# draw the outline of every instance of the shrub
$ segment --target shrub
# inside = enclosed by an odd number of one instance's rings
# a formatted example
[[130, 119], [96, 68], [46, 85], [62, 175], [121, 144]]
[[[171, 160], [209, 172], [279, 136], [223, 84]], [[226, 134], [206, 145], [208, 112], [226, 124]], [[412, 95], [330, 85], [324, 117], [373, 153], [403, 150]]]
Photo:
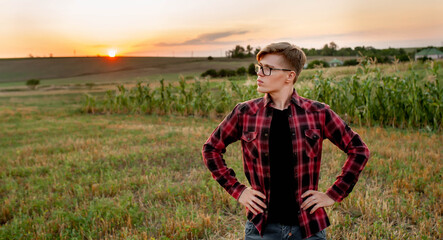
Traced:
[[213, 77], [218, 77], [218, 74], [216, 70], [214, 69], [210, 69], [200, 75], [203, 77], [209, 76], [215, 78]]
[[241, 67], [237, 69], [236, 74], [239, 76], [245, 75], [246, 73], [246, 68], [245, 67]]
[[355, 66], [359, 64], [357, 60], [355, 59], [348, 59], [350, 60], [345, 60], [343, 64], [343, 66]]
[[221, 77], [225, 77], [234, 76], [236, 75], [236, 71], [234, 70], [225, 69], [221, 69], [218, 73], [218, 76]]
[[211, 60], [213, 60], [213, 58], [214, 57], [210, 56], [206, 59]]
[[326, 61], [322, 60], [314, 60], [309, 63], [307, 68], [310, 69], [316, 68], [319, 67], [329, 67], [329, 65]]
[[85, 86], [89, 88], [87, 89], [92, 89], [95, 85], [95, 83], [86, 83]]
[[251, 63], [248, 68], [248, 74], [251, 75], [256, 75], [255, 68], [255, 64], [253, 63]]
[[416, 59], [422, 62], [426, 62], [427, 60], [431, 60], [431, 61], [434, 59], [430, 58], [429, 58], [425, 56], [423, 57]]
[[36, 79], [30, 79], [26, 81], [26, 85], [31, 89], [33, 90], [37, 87], [36, 86], [40, 84], [40, 80]]
[[406, 62], [410, 61], [410, 57], [406, 54], [402, 54], [404, 55], [400, 55], [398, 58], [400, 62]]

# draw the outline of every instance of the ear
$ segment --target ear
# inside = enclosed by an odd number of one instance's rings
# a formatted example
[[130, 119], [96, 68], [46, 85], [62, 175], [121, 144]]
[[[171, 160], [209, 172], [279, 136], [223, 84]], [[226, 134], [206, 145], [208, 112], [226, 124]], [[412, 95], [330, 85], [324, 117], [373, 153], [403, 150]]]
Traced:
[[295, 72], [291, 71], [288, 75], [287, 81], [293, 84], [296, 82], [296, 77], [297, 79]]

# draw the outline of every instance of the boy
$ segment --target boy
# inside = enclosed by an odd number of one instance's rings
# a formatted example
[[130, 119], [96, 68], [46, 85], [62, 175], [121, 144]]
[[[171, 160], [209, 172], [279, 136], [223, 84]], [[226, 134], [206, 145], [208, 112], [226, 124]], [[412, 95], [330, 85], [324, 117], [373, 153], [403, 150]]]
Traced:
[[[321, 103], [298, 96], [293, 86], [300, 74], [306, 61], [306, 56], [300, 48], [285, 42], [269, 44], [257, 54], [257, 90], [266, 96], [238, 104], [214, 131], [203, 146], [203, 158], [214, 179], [230, 194], [248, 209], [245, 237], [246, 240], [259, 239], [325, 239], [325, 228], [331, 224], [323, 208], [339, 202], [351, 192], [369, 157], [369, 150], [358, 134], [351, 130], [347, 124], [326, 105]], [[348, 157], [337, 180], [325, 193], [318, 191], [318, 184], [321, 159], [322, 141], [327, 138], [348, 155]], [[226, 165], [222, 155], [229, 144], [241, 139], [244, 171], [251, 187], [246, 186], [238, 181], [233, 170]]]

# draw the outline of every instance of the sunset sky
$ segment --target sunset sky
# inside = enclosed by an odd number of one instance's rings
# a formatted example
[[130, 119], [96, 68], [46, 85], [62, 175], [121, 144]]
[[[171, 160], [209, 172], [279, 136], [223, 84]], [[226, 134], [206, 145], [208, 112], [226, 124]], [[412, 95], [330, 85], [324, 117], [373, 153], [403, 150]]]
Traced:
[[44, 57], [51, 54], [55, 57], [66, 56], [87, 56], [106, 55], [111, 48], [116, 51], [117, 56], [224, 56], [226, 51], [237, 45], [259, 47], [277, 41], [288, 41], [304, 48], [320, 48], [326, 43], [333, 41], [340, 47], [371, 46], [378, 48], [397, 47], [422, 47], [430, 45], [443, 46], [443, 1], [439, 0], [379, 0], [365, 1], [325, 0], [273, 1], [225, 0], [221, 1], [209, 0], [165, 0], [161, 1], [137, 0], [124, 1], [100, 0], [0, 0], [0, 58], [26, 57], [30, 55]]

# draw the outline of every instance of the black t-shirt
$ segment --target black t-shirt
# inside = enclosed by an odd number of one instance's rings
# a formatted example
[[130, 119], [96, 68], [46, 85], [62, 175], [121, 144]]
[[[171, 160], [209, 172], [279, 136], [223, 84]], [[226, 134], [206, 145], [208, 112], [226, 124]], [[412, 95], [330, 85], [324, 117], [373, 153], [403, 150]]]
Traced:
[[270, 200], [268, 208], [269, 216], [268, 221], [274, 223], [278, 223], [286, 225], [298, 225], [298, 213], [299, 207], [296, 201], [295, 194], [295, 189], [294, 170], [295, 160], [293, 156], [291, 132], [289, 127], [288, 116], [290, 112], [289, 108], [283, 110], [273, 109], [273, 115], [271, 123], [269, 139], [270, 167], [271, 174], [270, 177]]

